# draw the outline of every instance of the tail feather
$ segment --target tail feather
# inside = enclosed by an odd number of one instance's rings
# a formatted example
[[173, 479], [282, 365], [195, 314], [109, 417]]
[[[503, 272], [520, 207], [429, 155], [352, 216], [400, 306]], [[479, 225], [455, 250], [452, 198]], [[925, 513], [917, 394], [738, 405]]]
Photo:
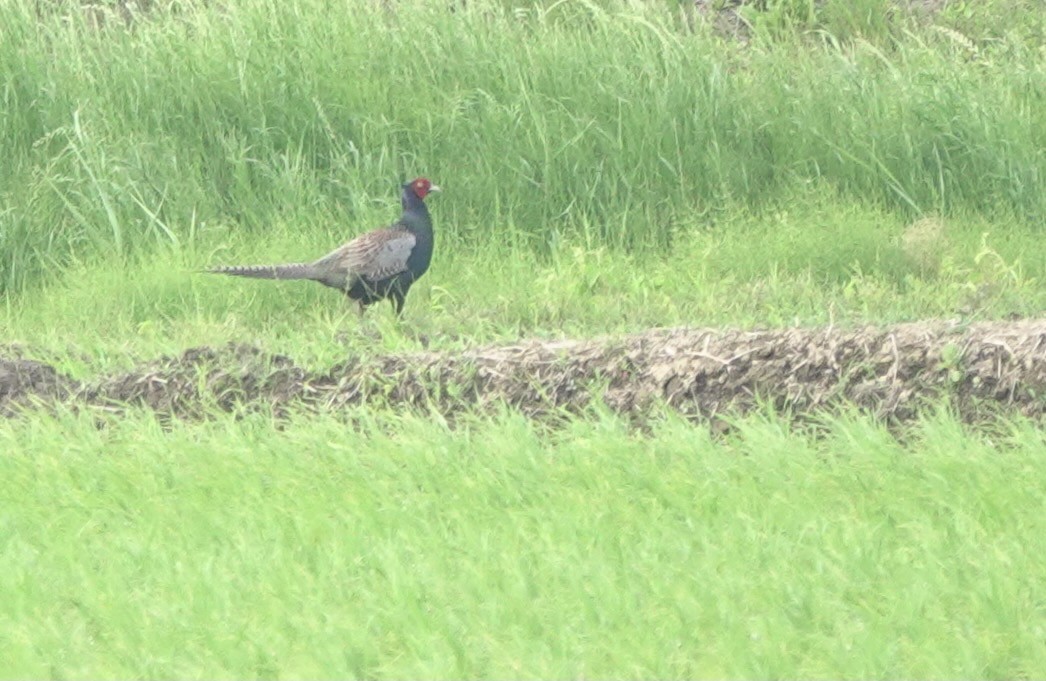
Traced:
[[308, 263], [291, 263], [293, 264], [241, 266], [225, 266], [212, 268], [204, 271], [210, 273], [261, 279], [278, 280], [314, 279], [318, 276], [314, 266]]

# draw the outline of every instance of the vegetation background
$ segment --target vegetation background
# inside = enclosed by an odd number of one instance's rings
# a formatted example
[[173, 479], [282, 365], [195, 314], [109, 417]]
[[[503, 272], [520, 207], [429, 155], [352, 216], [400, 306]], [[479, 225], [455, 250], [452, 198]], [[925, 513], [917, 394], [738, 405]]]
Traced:
[[[0, 9], [0, 340], [81, 378], [194, 346], [249, 342], [320, 368], [351, 354], [459, 348], [526, 337], [586, 336], [676, 325], [751, 327], [878, 323], [944, 317], [968, 321], [1041, 315], [1046, 300], [1046, 16], [1041, 1], [768, 0], [736, 8], [733, 3], [590, 1], [176, 0], [143, 4], [8, 1]], [[438, 413], [367, 411], [290, 418], [218, 413], [204, 423], [159, 424], [151, 413], [35, 413], [0, 422], [0, 651], [2, 677], [252, 676], [455, 677], [925, 676], [1029, 678], [1046, 667], [1044, 438], [1040, 424], [1009, 418], [973, 429], [942, 406], [900, 433], [859, 414], [833, 413], [802, 429], [771, 413], [739, 419], [726, 439], [666, 412], [641, 433], [600, 409], [552, 430], [510, 411], [448, 425]], [[193, 273], [211, 264], [307, 260], [397, 215], [399, 181], [424, 173], [446, 190], [431, 203], [439, 236], [433, 269], [413, 291], [401, 324], [382, 308], [359, 325], [350, 306], [318, 286], [210, 279]], [[719, 36], [700, 10], [737, 14], [744, 37]]]

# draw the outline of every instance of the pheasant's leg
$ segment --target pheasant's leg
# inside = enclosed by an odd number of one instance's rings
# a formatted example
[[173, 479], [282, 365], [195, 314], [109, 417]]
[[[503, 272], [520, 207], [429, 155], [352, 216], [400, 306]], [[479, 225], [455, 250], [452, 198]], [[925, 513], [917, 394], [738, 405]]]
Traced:
[[396, 316], [401, 318], [405, 299], [405, 297], [402, 293], [396, 292], [392, 292], [389, 297], [395, 310]]

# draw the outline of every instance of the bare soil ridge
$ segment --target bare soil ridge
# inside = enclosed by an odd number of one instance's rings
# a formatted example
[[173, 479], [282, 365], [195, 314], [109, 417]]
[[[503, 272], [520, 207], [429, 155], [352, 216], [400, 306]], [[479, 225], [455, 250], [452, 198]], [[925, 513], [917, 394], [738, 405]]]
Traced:
[[889, 420], [907, 420], [932, 400], [949, 399], [964, 419], [976, 421], [1005, 410], [1040, 419], [1046, 412], [1046, 319], [962, 324], [938, 321], [863, 328], [803, 328], [756, 331], [696, 329], [656, 329], [625, 336], [483, 347], [464, 352], [427, 352], [349, 359], [323, 372], [309, 372], [287, 357], [240, 345], [195, 348], [142, 365], [131, 372], [78, 382], [39, 362], [0, 351], [0, 415], [12, 416], [22, 409], [64, 404], [114, 410], [143, 406], [167, 417], [202, 418], [217, 411], [271, 409], [279, 415], [293, 409], [349, 410], [361, 404], [433, 409], [447, 415], [508, 404], [535, 418], [582, 411], [597, 399], [623, 415], [641, 417], [649, 408], [666, 403], [690, 418], [703, 419], [751, 410], [762, 400], [798, 415], [850, 403]]

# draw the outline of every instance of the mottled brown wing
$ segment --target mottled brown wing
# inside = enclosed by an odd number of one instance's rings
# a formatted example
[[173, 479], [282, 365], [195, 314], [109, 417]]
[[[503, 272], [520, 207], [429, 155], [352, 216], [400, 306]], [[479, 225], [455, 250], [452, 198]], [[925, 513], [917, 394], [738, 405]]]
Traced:
[[361, 278], [367, 281], [376, 282], [406, 271], [408, 259], [416, 243], [416, 237], [409, 231], [393, 227], [366, 233], [352, 240], [319, 261], [316, 265], [337, 265], [338, 269], [342, 269], [352, 278]]

